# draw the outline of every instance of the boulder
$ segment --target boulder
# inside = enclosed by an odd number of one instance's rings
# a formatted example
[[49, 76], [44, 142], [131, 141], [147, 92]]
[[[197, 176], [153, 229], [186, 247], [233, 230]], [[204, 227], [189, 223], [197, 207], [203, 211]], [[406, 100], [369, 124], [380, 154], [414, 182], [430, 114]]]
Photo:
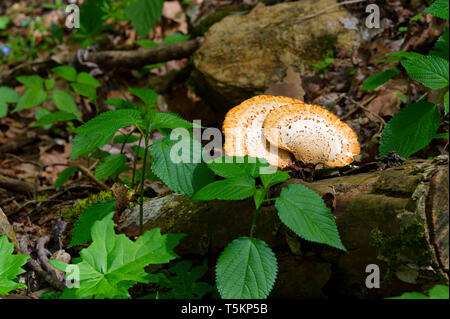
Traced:
[[205, 41], [193, 58], [195, 69], [191, 77], [191, 83], [196, 91], [200, 95], [216, 109], [223, 112], [252, 96], [263, 93], [270, 84], [282, 81], [289, 67], [301, 74], [312, 69], [312, 65], [323, 60], [327, 57], [332, 57], [335, 49], [339, 48], [339, 52], [346, 52], [350, 55], [354, 47], [356, 36], [356, 31], [345, 28], [341, 22], [350, 19], [350, 15], [342, 6], [334, 8], [321, 14], [319, 12], [336, 4], [336, 0], [305, 0], [295, 2], [283, 3], [269, 7], [257, 6], [246, 15], [231, 15], [213, 25], [205, 35]]

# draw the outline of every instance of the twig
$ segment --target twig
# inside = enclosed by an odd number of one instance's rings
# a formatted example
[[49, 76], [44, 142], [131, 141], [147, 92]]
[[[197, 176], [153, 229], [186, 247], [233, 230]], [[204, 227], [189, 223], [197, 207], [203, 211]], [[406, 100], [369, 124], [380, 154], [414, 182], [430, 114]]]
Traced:
[[77, 165], [78, 167], [83, 173], [87, 177], [93, 182], [104, 190], [109, 191], [110, 189], [108, 186], [96, 178], [89, 169], [81, 165]]
[[[346, 97], [349, 101], [356, 105], [365, 111], [366, 111], [378, 119], [380, 119], [379, 120], [384, 127], [386, 124], [385, 120], [379, 115], [373, 112], [369, 109], [360, 103], [356, 101], [349, 97]], [[366, 103], [368, 103], [367, 100]]]
[[[341, 120], [345, 120], [346, 119], [350, 116], [352, 115], [360, 109], [356, 108], [353, 108], [352, 110], [347, 113], [343, 116], [342, 115]], [[363, 101], [365, 102], [360, 104], [364, 106], [366, 105], [371, 102], [371, 101], [377, 97], [377, 95], [373, 95], [373, 96], [368, 99], [369, 100]], [[344, 97], [348, 99], [348, 98], [344, 96]]]

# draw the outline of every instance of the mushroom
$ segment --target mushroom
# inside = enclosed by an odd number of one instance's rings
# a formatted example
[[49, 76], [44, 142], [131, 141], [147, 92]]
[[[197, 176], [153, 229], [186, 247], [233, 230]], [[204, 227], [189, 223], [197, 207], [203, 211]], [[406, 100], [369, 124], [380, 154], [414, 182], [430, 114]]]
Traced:
[[245, 101], [230, 110], [226, 115], [222, 128], [225, 138], [224, 150], [226, 155], [233, 156], [241, 156], [248, 155], [253, 157], [264, 158], [272, 165], [284, 168], [294, 163], [291, 154], [287, 151], [278, 148], [278, 154], [270, 151], [270, 145], [266, 140], [263, 134], [263, 124], [265, 119], [269, 112], [283, 105], [302, 102], [299, 100], [281, 96], [259, 95]]
[[345, 166], [351, 163], [355, 155], [359, 154], [360, 148], [356, 133], [345, 123], [341, 121], [338, 117], [321, 107], [316, 105], [300, 102], [283, 105], [269, 112], [264, 122], [264, 134], [268, 141], [287, 151], [292, 152], [297, 160], [310, 164], [323, 164], [330, 167], [338, 167]]

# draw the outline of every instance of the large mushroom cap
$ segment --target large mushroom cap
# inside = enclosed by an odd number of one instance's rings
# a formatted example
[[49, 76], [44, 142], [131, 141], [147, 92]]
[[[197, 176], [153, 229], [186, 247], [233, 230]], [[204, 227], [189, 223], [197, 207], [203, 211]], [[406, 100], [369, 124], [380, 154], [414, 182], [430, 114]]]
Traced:
[[226, 155], [233, 156], [241, 156], [248, 155], [253, 157], [264, 158], [271, 164], [283, 168], [288, 166], [293, 163], [291, 153], [280, 149], [274, 152], [270, 150], [270, 146], [264, 137], [263, 130], [263, 124], [266, 117], [269, 112], [283, 105], [291, 103], [297, 103], [302, 102], [296, 99], [281, 96], [259, 95], [245, 101], [230, 110], [226, 115], [222, 129], [225, 136], [225, 143], [224, 148]]
[[306, 104], [303, 102], [299, 102], [281, 106], [270, 111], [264, 122], [264, 134], [268, 141], [283, 149], [287, 150], [293, 153], [296, 159], [306, 163], [316, 164], [321, 163], [331, 167], [338, 167], [348, 165], [353, 161], [353, 157], [359, 153], [360, 149], [356, 134], [347, 124], [341, 121], [338, 117], [318, 105]]

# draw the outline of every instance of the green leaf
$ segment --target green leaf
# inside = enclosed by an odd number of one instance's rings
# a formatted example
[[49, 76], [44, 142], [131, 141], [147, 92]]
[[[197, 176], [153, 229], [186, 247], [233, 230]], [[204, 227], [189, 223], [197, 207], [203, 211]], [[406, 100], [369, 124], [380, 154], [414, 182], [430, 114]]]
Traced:
[[112, 98], [107, 100], [106, 100], [105, 104], [108, 105], [114, 106], [119, 109], [131, 109], [135, 108], [134, 104], [131, 103], [120, 98]]
[[173, 44], [189, 40], [190, 36], [189, 34], [185, 35], [181, 33], [177, 32], [176, 32], [166, 36], [163, 41], [163, 43], [167, 45], [172, 44]]
[[198, 127], [199, 126], [192, 123], [183, 119], [179, 116], [175, 114], [171, 113], [164, 113], [154, 110], [148, 110], [145, 117], [149, 124], [151, 129], [159, 129], [166, 128], [170, 129], [183, 128], [193, 128], [194, 126]]
[[85, 72], [82, 72], [78, 74], [76, 81], [79, 83], [80, 83], [92, 86], [92, 87], [96, 88], [101, 86], [100, 82], [95, 79], [95, 77], [94, 77], [89, 74]]
[[429, 291], [429, 295], [430, 299], [444, 299], [448, 300], [449, 298], [449, 288], [448, 286], [440, 285], [436, 285]]
[[8, 103], [17, 103], [19, 100], [19, 94], [13, 89], [8, 87], [2, 86], [0, 88], [0, 101]]
[[142, 47], [147, 48], [151, 48], [158, 47], [158, 43], [154, 42], [153, 40], [145, 39], [146, 40], [136, 41], [135, 42], [135, 43]]
[[384, 156], [392, 151], [396, 151], [401, 157], [408, 157], [428, 145], [434, 136], [440, 124], [440, 115], [437, 107], [433, 103], [423, 101], [411, 105], [399, 111], [387, 124], [382, 133], [380, 144], [380, 156]]
[[44, 102], [47, 96], [46, 92], [41, 88], [37, 87], [29, 87], [24, 93], [21, 97], [16, 107], [13, 111], [13, 113], [15, 112], [34, 107]]
[[444, 96], [444, 108], [445, 114], [446, 116], [449, 112], [449, 92], [448, 90]]
[[104, 0], [85, 0], [80, 7], [80, 29], [83, 33], [91, 36], [100, 33], [104, 28], [104, 23], [107, 17], [106, 6], [105, 7], [106, 1]]
[[209, 267], [205, 261], [201, 266], [192, 267], [193, 262], [189, 260], [182, 260], [167, 269], [171, 276], [167, 277], [161, 273], [159, 273], [150, 276], [150, 281], [159, 284], [160, 288], [164, 289], [169, 291], [162, 291], [158, 292], [158, 295], [154, 294], [143, 297], [143, 299], [200, 299], [207, 293], [212, 291], [213, 287], [204, 282], [197, 282], [197, 280], [204, 276]]
[[55, 78], [51, 77], [53, 78], [46, 79], [44, 82], [45, 89], [48, 91], [52, 90], [55, 86]]
[[261, 174], [260, 177], [263, 184], [265, 188], [281, 183], [289, 179], [290, 177], [289, 173], [284, 171], [276, 171], [275, 173], [271, 174]]
[[0, 16], [0, 30], [4, 30], [7, 29], [7, 25], [8, 25], [11, 19], [10, 17], [6, 16]]
[[114, 137], [113, 144], [121, 144], [126, 142], [127, 143], [133, 143], [139, 140], [139, 137], [138, 137], [134, 135], [122, 134], [123, 135], [118, 135]]
[[78, 119], [76, 115], [72, 113], [70, 113], [59, 111], [61, 112], [55, 112], [49, 113], [39, 118], [37, 122], [33, 125], [33, 127], [37, 127], [50, 125], [58, 122], [62, 122], [71, 120]]
[[74, 246], [88, 243], [91, 239], [91, 230], [95, 222], [106, 218], [110, 219], [113, 215], [115, 210], [115, 201], [102, 201], [94, 204], [88, 207], [80, 216], [74, 225], [72, 235], [72, 239], [68, 247], [69, 248]]
[[158, 94], [153, 90], [146, 88], [138, 89], [140, 88], [128, 88], [129, 92], [141, 99], [144, 102], [148, 105], [152, 105], [156, 103], [158, 96]]
[[[114, 224], [110, 215], [101, 220], [94, 222], [91, 231], [92, 244], [87, 248], [83, 249], [80, 253], [82, 261], [74, 265], [79, 271], [79, 288], [70, 288], [65, 290], [63, 294], [73, 296], [78, 299], [94, 297], [98, 299], [107, 298], [130, 298], [128, 291], [136, 282], [148, 283], [148, 275], [144, 268], [150, 264], [159, 264], [166, 263], [173, 259], [179, 257], [172, 251], [184, 234], [172, 234], [160, 235], [160, 229], [156, 228], [146, 232], [134, 242], [122, 234], [118, 235], [114, 234]], [[51, 259], [50, 263], [59, 270], [66, 271], [68, 265]]]
[[70, 159], [72, 159], [89, 152], [98, 147], [100, 148], [111, 140], [118, 129], [128, 126], [138, 124], [141, 120], [141, 114], [138, 110], [126, 109], [124, 110], [115, 110], [102, 113], [81, 126], [73, 130], [74, 133], [81, 133], [75, 137], [72, 142]]
[[449, 28], [447, 27], [444, 32], [439, 38], [436, 42], [432, 50], [430, 50], [430, 55], [438, 56], [447, 60], [448, 62], [449, 58]]
[[[197, 191], [214, 180], [214, 174], [201, 160], [201, 145], [188, 136], [184, 136], [180, 141], [173, 141], [167, 138], [155, 141], [151, 147], [151, 155], [153, 156], [152, 171], [170, 188], [176, 192], [189, 196], [191, 196]], [[181, 159], [172, 158], [171, 153], [172, 149], [175, 155], [179, 154], [178, 150], [182, 150]]]
[[126, 16], [130, 19], [133, 26], [138, 34], [142, 38], [146, 38], [147, 34], [151, 28], [161, 16], [164, 0], [130, 0], [125, 10]]
[[92, 86], [87, 84], [81, 83], [71, 83], [71, 87], [72, 87], [74, 91], [82, 96], [86, 97], [91, 101], [93, 101], [97, 99], [96, 91], [95, 87]]
[[101, 180], [106, 178], [110, 176], [115, 173], [118, 169], [124, 165], [125, 163], [126, 158], [124, 154], [112, 154], [114, 155], [110, 155], [103, 159], [103, 160], [96, 168], [94, 174], [97, 179]]
[[14, 245], [8, 241], [7, 235], [2, 235], [4, 236], [0, 236], [0, 295], [6, 295], [12, 290], [17, 289], [22, 287], [26, 287], [26, 285], [17, 282], [16, 277], [20, 274], [24, 273], [25, 270], [21, 268], [28, 260], [29, 256], [25, 255], [13, 255]]
[[76, 81], [77, 77], [77, 73], [76, 69], [70, 66], [59, 66], [52, 69], [51, 70], [52, 72], [66, 80], [72, 82]]
[[406, 292], [408, 293], [404, 293], [400, 296], [396, 297], [385, 298], [388, 299], [429, 299], [429, 297], [423, 294], [416, 292]]
[[425, 10], [425, 12], [426, 12], [440, 18], [447, 20], [449, 20], [449, 4], [448, 0], [435, 0], [432, 5]]
[[258, 210], [263, 202], [267, 193], [267, 191], [266, 189], [258, 188], [253, 195], [254, 199], [255, 206], [256, 210]]
[[0, 101], [0, 119], [6, 116], [8, 112], [8, 106], [6, 102]]
[[399, 69], [395, 67], [392, 68], [382, 72], [377, 73], [373, 75], [366, 79], [367, 80], [363, 83], [362, 88], [366, 90], [372, 90], [382, 85], [388, 81], [396, 75], [400, 73]]
[[443, 88], [449, 85], [449, 62], [441, 57], [433, 56], [421, 56], [423, 57], [410, 59], [401, 62], [407, 71], [410, 76], [419, 82], [428, 87], [432, 89], [438, 89]]
[[207, 201], [215, 199], [228, 200], [239, 200], [247, 198], [253, 196], [254, 192], [256, 191], [254, 179], [251, 179], [247, 177], [234, 177], [236, 178], [231, 178], [213, 182], [207, 185], [194, 194], [191, 200], [196, 200]]
[[256, 158], [248, 156], [241, 157], [237, 157], [223, 156], [207, 163], [208, 167], [214, 171], [218, 175], [227, 178], [240, 177], [247, 176], [253, 178], [260, 176], [262, 168], [269, 166], [267, 162], [263, 159]]
[[63, 170], [58, 176], [54, 184], [55, 189], [59, 188], [60, 187], [66, 182], [67, 182], [70, 177], [78, 170], [78, 167], [76, 166], [70, 166]]
[[216, 269], [217, 287], [222, 298], [227, 299], [263, 299], [267, 297], [272, 289], [277, 273], [277, 262], [274, 254], [264, 241], [256, 238], [241, 237], [231, 242], [224, 250], [219, 258]]
[[16, 77], [17, 81], [25, 85], [30, 88], [42, 88], [43, 84], [43, 80], [40, 76], [34, 75], [30, 75], [32, 76], [20, 76]]
[[310, 241], [326, 244], [346, 251], [340, 239], [337, 227], [331, 211], [327, 207], [321, 197], [316, 193], [310, 189], [300, 184], [291, 184], [282, 189], [280, 196], [276, 201], [275, 206], [278, 210], [278, 214], [283, 223], [301, 237]]
[[60, 111], [73, 114], [81, 121], [81, 116], [78, 109], [76, 104], [71, 94], [65, 91], [57, 90], [53, 92], [52, 100], [53, 99], [55, 105]]

